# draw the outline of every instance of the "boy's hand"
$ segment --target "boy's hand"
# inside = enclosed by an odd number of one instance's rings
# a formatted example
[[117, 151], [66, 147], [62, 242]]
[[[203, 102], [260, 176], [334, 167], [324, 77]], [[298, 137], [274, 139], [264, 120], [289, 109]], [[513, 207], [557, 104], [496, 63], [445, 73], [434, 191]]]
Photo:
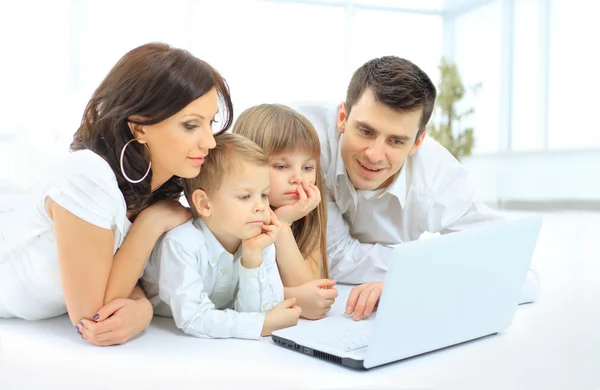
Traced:
[[280, 221], [285, 224], [290, 225], [297, 220], [302, 218], [317, 207], [321, 200], [321, 195], [317, 186], [313, 184], [303, 183], [301, 187], [298, 188], [299, 199], [295, 203], [277, 208], [275, 212]]
[[296, 325], [303, 310], [300, 307], [295, 305], [297, 299], [293, 298], [290, 298], [278, 304], [274, 307], [266, 314], [261, 334], [261, 336], [269, 336], [273, 331], [289, 327]]
[[257, 268], [262, 262], [262, 251], [267, 247], [275, 242], [278, 234], [282, 226], [274, 212], [269, 207], [270, 219], [268, 224], [263, 225], [262, 232], [256, 236], [242, 241], [242, 265], [246, 268]]

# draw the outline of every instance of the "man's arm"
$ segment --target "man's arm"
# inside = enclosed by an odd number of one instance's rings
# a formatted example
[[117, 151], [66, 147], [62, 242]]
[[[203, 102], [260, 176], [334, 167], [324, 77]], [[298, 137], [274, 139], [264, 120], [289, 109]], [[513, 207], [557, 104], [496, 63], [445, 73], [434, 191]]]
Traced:
[[389, 256], [394, 248], [378, 244], [361, 243], [350, 235], [349, 227], [336, 203], [328, 200], [327, 247], [330, 278], [341, 283], [357, 284], [375, 281], [383, 281], [388, 268]]

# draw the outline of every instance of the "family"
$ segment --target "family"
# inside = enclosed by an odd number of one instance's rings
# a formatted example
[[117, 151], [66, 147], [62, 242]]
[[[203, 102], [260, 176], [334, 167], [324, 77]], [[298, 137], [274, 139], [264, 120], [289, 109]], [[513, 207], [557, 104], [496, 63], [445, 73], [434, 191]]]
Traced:
[[[406, 59], [388, 55], [368, 61], [353, 73], [344, 101], [338, 104], [303, 102], [258, 105], [243, 111], [234, 122], [233, 106], [226, 80], [211, 66], [186, 51], [165, 44], [153, 43], [134, 48], [120, 59], [92, 95], [71, 144], [71, 150], [17, 206], [0, 219], [0, 317], [37, 320], [68, 314], [76, 332], [91, 344], [105, 346], [125, 343], [148, 327], [154, 315], [172, 316], [179, 330], [196, 337], [260, 339], [274, 331], [296, 325], [300, 317], [316, 321], [326, 316], [338, 295], [336, 283], [354, 284], [344, 309], [356, 320], [368, 317], [376, 310], [393, 246], [419, 239], [424, 232], [445, 234], [476, 227], [503, 218], [478, 200], [467, 170], [425, 131], [436, 101], [436, 88], [426, 73]], [[532, 267], [522, 290], [521, 303], [534, 302], [539, 296], [539, 278]]]

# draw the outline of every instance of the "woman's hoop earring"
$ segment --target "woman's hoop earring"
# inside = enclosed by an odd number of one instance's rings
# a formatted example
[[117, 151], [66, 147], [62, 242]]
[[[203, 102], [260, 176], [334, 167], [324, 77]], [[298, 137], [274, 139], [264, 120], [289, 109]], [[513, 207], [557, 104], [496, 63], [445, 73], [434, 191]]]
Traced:
[[[151, 169], [151, 162], [150, 162], [147, 170], [144, 176], [141, 178], [137, 180], [133, 180], [127, 176], [124, 170], [124, 163], [123, 165], [124, 154], [127, 147], [131, 142], [136, 141], [136, 139], [134, 138], [127, 142], [122, 149], [120, 157], [120, 166], [121, 172], [126, 180], [131, 183], [136, 184], [142, 182], [148, 175]], [[150, 151], [148, 147], [144, 142], [143, 146], [144, 145], [148, 151], [149, 153]]]

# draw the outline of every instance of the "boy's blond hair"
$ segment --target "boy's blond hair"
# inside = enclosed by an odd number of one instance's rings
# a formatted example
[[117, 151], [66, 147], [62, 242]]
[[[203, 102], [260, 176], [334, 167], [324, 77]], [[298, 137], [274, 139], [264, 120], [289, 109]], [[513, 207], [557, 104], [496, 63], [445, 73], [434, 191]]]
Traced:
[[210, 196], [215, 194], [220, 188], [226, 176], [237, 172], [241, 169], [243, 165], [250, 163], [258, 166], [269, 166], [269, 160], [261, 148], [253, 141], [241, 135], [229, 133], [223, 133], [215, 137], [216, 144], [215, 148], [209, 151], [202, 166], [200, 174], [194, 178], [184, 180], [184, 193], [187, 200], [191, 207], [192, 213], [194, 217], [198, 217], [198, 213], [193, 205], [192, 195], [195, 190], [200, 189], [204, 191]]

